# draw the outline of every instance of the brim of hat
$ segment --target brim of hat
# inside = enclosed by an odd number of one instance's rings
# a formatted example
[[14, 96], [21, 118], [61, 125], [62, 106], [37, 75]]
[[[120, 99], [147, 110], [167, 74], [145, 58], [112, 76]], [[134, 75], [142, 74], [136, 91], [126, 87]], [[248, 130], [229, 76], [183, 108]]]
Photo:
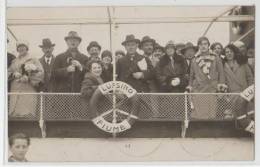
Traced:
[[138, 39], [132, 39], [134, 40], [130, 40], [122, 42], [121, 44], [124, 45], [129, 42], [135, 42], [139, 44], [140, 42], [140, 40]]
[[89, 49], [93, 47], [98, 47], [99, 49], [100, 50], [101, 50], [101, 46], [99, 45], [91, 45], [93, 46], [88, 46], [87, 49], [87, 51], [91, 50]]
[[82, 39], [79, 37], [66, 37], [64, 38], [65, 40], [72, 39], [77, 39], [81, 41]]
[[40, 48], [49, 47], [54, 47], [56, 45], [54, 44], [50, 45], [46, 46], [48, 45], [45, 46], [43, 45], [39, 45]]
[[197, 51], [197, 47], [195, 46], [188, 46], [190, 47], [186, 47], [181, 50], [181, 52], [183, 55], [185, 51], [189, 49], [193, 49], [193, 50]]
[[160, 46], [158, 47], [154, 47], [154, 50], [158, 49], [163, 50], [164, 50], [164, 47]]
[[27, 47], [28, 49], [29, 46], [25, 44], [21, 43], [22, 44], [16, 45], [16, 48], [23, 46]]
[[165, 49], [169, 47], [174, 47], [175, 48], [177, 47], [173, 44], [169, 44], [165, 46]]
[[101, 55], [101, 57], [102, 59], [106, 57], [110, 57], [112, 60], [112, 55], [106, 54], [105, 55]]
[[141, 48], [144, 43], [147, 42], [153, 42], [151, 43], [155, 44], [155, 40], [151, 39], [143, 41], [141, 41], [139, 45], [139, 48]]

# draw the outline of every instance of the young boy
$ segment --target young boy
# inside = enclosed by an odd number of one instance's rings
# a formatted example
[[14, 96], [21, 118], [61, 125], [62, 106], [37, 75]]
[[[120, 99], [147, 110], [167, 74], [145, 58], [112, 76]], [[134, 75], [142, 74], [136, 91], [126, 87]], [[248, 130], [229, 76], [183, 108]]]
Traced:
[[30, 143], [30, 138], [24, 134], [22, 133], [19, 133], [15, 134], [10, 137], [9, 138], [9, 147], [12, 154], [9, 158], [8, 161], [11, 162], [28, 162], [25, 156], [28, 150]]

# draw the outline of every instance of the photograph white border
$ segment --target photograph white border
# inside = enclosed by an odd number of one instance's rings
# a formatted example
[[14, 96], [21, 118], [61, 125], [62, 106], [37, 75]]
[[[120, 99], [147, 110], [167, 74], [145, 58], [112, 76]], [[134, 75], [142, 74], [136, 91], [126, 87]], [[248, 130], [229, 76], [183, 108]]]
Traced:
[[[127, 0], [123, 1], [117, 0], [91, 0], [87, 1], [81, 0], [20, 0], [8, 0], [8, 2], [1, 0], [0, 3], [0, 14], [1, 18], [0, 27], [0, 39], [1, 43], [0, 48], [1, 55], [0, 62], [0, 67], [2, 68], [0, 74], [0, 85], [5, 85], [0, 87], [1, 95], [0, 106], [2, 107], [2, 111], [0, 117], [1, 126], [0, 127], [0, 133], [5, 136], [1, 138], [6, 140], [1, 140], [0, 153], [2, 164], [4, 163], [3, 161], [9, 149], [5, 146], [8, 146], [7, 135], [7, 110], [6, 103], [7, 95], [5, 91], [7, 87], [6, 78], [6, 39], [6, 16], [5, 7], [38, 7], [71, 6], [105, 6], [109, 5], [122, 6], [129, 6], [144, 5], [148, 6], [181, 5], [246, 5], [256, 5], [256, 17], [259, 18], [259, 13], [257, 3], [260, 1], [246, 0], [220, 0], [216, 1], [202, 0], [177, 0], [173, 1], [167, 0], [162, 1], [160, 0]], [[260, 122], [256, 121], [255, 150], [255, 161], [248, 161], [244, 162], [240, 161], [232, 162], [234, 161], [203, 161], [171, 162], [149, 162], [137, 163], [133, 162], [125, 163], [105, 163], [110, 165], [117, 164], [121, 164], [125, 166], [132, 164], [140, 164], [145, 165], [149, 164], [154, 165], [171, 165], [189, 165], [193, 164], [200, 165], [212, 164], [219, 165], [231, 165], [237, 165], [241, 164], [246, 165], [260, 164], [260, 149], [259, 144], [260, 134]], [[256, 94], [255, 101], [259, 101], [260, 88], [258, 87], [259, 83], [259, 75], [256, 75], [255, 76], [255, 83], [256, 87], [255, 94]], [[64, 164], [75, 165], [98, 164], [102, 166], [103, 163], [65, 163], [48, 163], [45, 165], [51, 165]], [[258, 32], [256, 27], [255, 41], [255, 46], [259, 46], [259, 36]], [[260, 64], [260, 59], [256, 56], [256, 74], [257, 74], [260, 68], [257, 64]], [[255, 55], [256, 55], [260, 55], [259, 47], [255, 47]], [[259, 115], [256, 110], [256, 115], [256, 120], [260, 120], [259, 119]], [[260, 104], [256, 102], [256, 109], [260, 108]], [[259, 23], [256, 19], [256, 26], [259, 27]], [[37, 165], [41, 163], [32, 163], [30, 164]]]

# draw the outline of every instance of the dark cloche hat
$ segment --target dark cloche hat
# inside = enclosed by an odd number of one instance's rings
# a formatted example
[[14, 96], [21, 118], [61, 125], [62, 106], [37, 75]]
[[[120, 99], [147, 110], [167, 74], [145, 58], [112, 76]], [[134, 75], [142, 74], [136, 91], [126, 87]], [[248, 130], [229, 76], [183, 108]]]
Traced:
[[87, 51], [88, 51], [93, 47], [98, 47], [99, 49], [100, 50], [101, 50], [101, 46], [99, 45], [97, 41], [91, 41], [87, 47]]

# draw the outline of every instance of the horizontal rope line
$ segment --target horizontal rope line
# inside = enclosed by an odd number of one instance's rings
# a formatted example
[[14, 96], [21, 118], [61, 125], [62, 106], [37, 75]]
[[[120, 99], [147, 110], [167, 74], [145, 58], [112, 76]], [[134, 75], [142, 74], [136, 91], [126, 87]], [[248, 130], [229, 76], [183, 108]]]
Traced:
[[[137, 95], [240, 95], [240, 93], [137, 93]], [[80, 93], [49, 93], [45, 92], [41, 93], [30, 93], [14, 92], [9, 92], [8, 95], [77, 95], [77, 96], [82, 94]]]

